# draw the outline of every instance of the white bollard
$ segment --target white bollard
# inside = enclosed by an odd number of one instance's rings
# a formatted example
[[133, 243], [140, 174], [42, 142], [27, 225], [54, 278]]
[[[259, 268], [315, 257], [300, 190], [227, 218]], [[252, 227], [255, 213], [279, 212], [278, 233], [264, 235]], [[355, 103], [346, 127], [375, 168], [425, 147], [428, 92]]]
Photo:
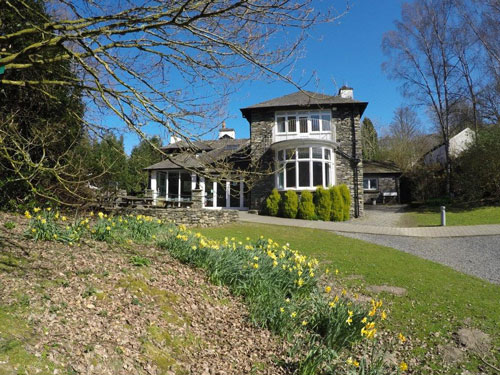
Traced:
[[445, 206], [441, 206], [441, 226], [446, 226], [446, 208]]

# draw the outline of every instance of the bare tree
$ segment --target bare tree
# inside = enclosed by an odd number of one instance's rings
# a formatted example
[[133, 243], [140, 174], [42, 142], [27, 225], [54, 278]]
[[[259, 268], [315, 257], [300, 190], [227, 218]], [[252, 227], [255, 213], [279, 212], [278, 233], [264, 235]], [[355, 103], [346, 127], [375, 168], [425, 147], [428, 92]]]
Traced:
[[[47, 12], [42, 12], [28, 0], [11, 0], [0, 3], [0, 13], [10, 12], [20, 19], [15, 28], [0, 35], [0, 73], [1, 87], [17, 87], [21, 90], [34, 89], [50, 98], [51, 94], [47, 87], [76, 87], [83, 97], [86, 107], [85, 115], [78, 118], [89, 131], [99, 134], [104, 130], [114, 129], [121, 132], [128, 130], [135, 132], [143, 139], [148, 139], [145, 128], [153, 124], [163, 127], [170, 135], [184, 140], [187, 145], [192, 146], [192, 141], [212, 131], [224, 115], [222, 111], [228, 94], [237, 88], [237, 83], [261, 75], [281, 79], [296, 85], [291, 76], [297, 51], [301, 48], [310, 28], [319, 23], [332, 21], [348, 9], [338, 12], [333, 8], [321, 12], [314, 9], [312, 0], [251, 0], [239, 1], [225, 0], [203, 1], [179, 0], [153, 0], [145, 2], [104, 0], [97, 2], [89, 0], [78, 1], [58, 0], [47, 2]], [[62, 74], [56, 77], [32, 76], [23, 74], [60, 61], [68, 61], [74, 74]], [[221, 165], [219, 172], [232, 169], [230, 165]], [[27, 155], [27, 150], [18, 148], [16, 152]], [[108, 123], [110, 118], [117, 119], [114, 124]], [[30, 179], [25, 174], [21, 179]]]
[[402, 171], [410, 171], [418, 161], [425, 151], [425, 149], [422, 145], [423, 138], [421, 128], [421, 123], [415, 111], [407, 106], [402, 106], [395, 109], [392, 122], [389, 126], [389, 131], [387, 135], [381, 139], [380, 145], [382, 154], [384, 158], [393, 161]]
[[413, 98], [420, 104], [429, 107], [436, 122], [445, 146], [446, 164], [446, 192], [450, 195], [451, 169], [451, 164], [449, 152], [449, 144], [452, 112], [461, 95], [461, 76], [453, 46], [456, 20], [452, 0], [424, 0], [410, 4], [404, 3], [402, 13], [402, 20], [394, 22], [396, 29], [385, 34], [383, 40], [383, 49], [389, 60], [384, 63], [383, 67], [390, 77], [401, 80], [403, 84], [404, 94]]

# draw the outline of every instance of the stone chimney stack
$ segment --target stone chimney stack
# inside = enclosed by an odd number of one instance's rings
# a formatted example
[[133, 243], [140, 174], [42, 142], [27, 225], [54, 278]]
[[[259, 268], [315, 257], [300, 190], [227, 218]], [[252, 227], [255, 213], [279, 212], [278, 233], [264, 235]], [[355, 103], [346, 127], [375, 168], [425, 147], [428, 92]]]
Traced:
[[353, 99], [353, 88], [352, 88], [345, 85], [339, 89], [339, 93], [338, 95], [345, 99]]
[[224, 122], [223, 120], [221, 128], [219, 131], [218, 139], [228, 138], [233, 139], [235, 139], [235, 131], [234, 129], [226, 128], [225, 120]]

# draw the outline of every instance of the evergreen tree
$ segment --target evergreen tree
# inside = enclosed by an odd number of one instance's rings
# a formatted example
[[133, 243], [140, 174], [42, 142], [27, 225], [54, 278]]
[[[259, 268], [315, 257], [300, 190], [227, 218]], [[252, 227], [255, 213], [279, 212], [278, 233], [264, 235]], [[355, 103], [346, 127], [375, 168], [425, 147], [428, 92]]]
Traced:
[[362, 148], [363, 159], [368, 160], [376, 160], [378, 153], [378, 136], [374, 126], [371, 120], [367, 116], [363, 120], [361, 128]]
[[136, 146], [132, 150], [128, 163], [128, 172], [127, 191], [133, 191], [135, 192], [144, 191], [148, 183], [148, 174], [143, 169], [148, 166], [161, 161], [161, 153], [156, 149], [162, 147], [161, 139], [158, 137], [154, 137], [149, 140], [143, 140]]

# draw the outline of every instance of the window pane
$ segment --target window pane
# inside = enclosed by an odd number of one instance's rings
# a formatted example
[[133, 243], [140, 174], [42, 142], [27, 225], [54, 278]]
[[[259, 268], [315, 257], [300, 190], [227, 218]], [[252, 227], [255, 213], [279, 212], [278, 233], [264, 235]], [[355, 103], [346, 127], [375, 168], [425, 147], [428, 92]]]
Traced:
[[182, 173], [181, 176], [181, 199], [184, 200], [191, 200], [191, 189], [192, 185], [191, 174], [189, 173]]
[[179, 196], [179, 173], [177, 172], [169, 172], [168, 177], [168, 182], [169, 186], [168, 187], [168, 199], [173, 200], [178, 200]]
[[297, 131], [296, 128], [296, 117], [294, 116], [292, 117], [288, 117], [288, 132], [289, 132], [293, 133]]
[[319, 185], [323, 186], [323, 181], [322, 166], [322, 162], [313, 162], [313, 186], [317, 186]]
[[363, 189], [368, 189], [369, 187], [368, 188], [369, 184], [369, 180], [365, 178], [363, 180]]
[[331, 185], [330, 174], [330, 170], [331, 166], [330, 163], [325, 163], [325, 182], [326, 186], [330, 186]]
[[[282, 170], [278, 172], [278, 189], [283, 189], [284, 187], [284, 171]], [[283, 167], [283, 165], [280, 166]]]
[[284, 159], [284, 152], [285, 151], [282, 150], [278, 151], [277, 156], [278, 160], [283, 161]]
[[296, 150], [294, 149], [287, 149], [286, 152], [286, 159], [288, 160], [295, 159], [296, 157]]
[[324, 151], [325, 155], [325, 159], [327, 160], [331, 160], [331, 154], [330, 149], [326, 149], [326, 147]]
[[286, 163], [286, 187], [295, 187], [296, 185], [296, 173], [295, 162], [291, 162], [293, 163]]
[[217, 182], [217, 193], [216, 206], [219, 207], [226, 207], [226, 182], [224, 181], [220, 181], [222, 182]]
[[299, 186], [302, 187], [309, 187], [310, 185], [310, 172], [309, 163], [308, 161], [306, 162], [299, 162]]
[[205, 179], [205, 191], [206, 195], [205, 206], [208, 207], [213, 207], [214, 193], [214, 186], [213, 181], [212, 181], [209, 179]]
[[285, 131], [285, 117], [278, 117], [277, 120], [277, 124], [278, 132], [280, 133], [284, 133]]
[[377, 189], [377, 179], [370, 179], [370, 189]]
[[312, 115], [311, 118], [312, 131], [319, 132], [320, 130], [320, 124], [319, 115]]
[[313, 147], [313, 158], [318, 159], [322, 159], [322, 149], [317, 147]]
[[322, 115], [322, 130], [325, 131], [330, 131], [331, 129], [330, 120], [330, 116], [328, 115]]
[[299, 159], [308, 159], [310, 157], [309, 154], [309, 148], [299, 148], [298, 151], [298, 155]]
[[307, 117], [301, 117], [299, 118], [300, 126], [300, 132], [302, 133], [306, 133], [308, 132]]
[[240, 182], [238, 181], [232, 181], [230, 184], [230, 207], [239, 207], [240, 205]]

